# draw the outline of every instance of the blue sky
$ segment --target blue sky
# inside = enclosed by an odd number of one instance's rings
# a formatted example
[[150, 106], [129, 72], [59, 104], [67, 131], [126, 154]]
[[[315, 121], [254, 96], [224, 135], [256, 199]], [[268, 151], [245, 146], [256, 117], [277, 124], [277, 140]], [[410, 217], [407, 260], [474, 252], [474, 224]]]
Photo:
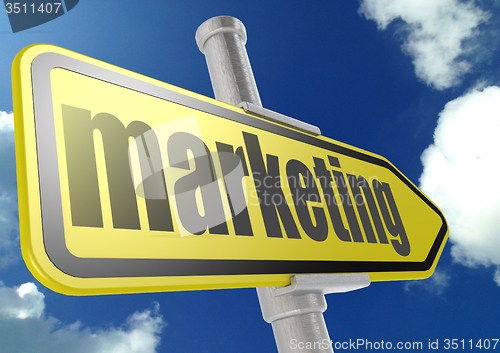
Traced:
[[499, 173], [500, 97], [500, 4], [494, 1], [410, 0], [316, 1], [312, 6], [303, 2], [253, 1], [154, 1], [82, 0], [71, 12], [46, 24], [13, 35], [4, 11], [0, 18], [0, 352], [276, 352], [271, 326], [262, 319], [255, 289], [248, 289], [82, 297], [69, 297], [51, 291], [36, 281], [26, 268], [20, 254], [12, 113], [11, 64], [15, 55], [25, 46], [36, 43], [53, 44], [213, 98], [213, 94], [204, 57], [199, 51], [193, 37], [198, 26], [208, 18], [220, 15], [236, 16], [245, 24], [248, 35], [247, 49], [264, 107], [320, 127], [323, 135], [384, 156], [438, 204], [450, 224], [450, 237], [434, 274], [429, 280], [410, 282], [379, 282], [359, 291], [326, 296], [329, 307], [324, 316], [334, 343], [365, 338], [373, 342], [424, 342], [439, 340], [442, 351], [445, 339], [472, 340], [499, 338], [500, 252], [500, 188], [495, 180]]

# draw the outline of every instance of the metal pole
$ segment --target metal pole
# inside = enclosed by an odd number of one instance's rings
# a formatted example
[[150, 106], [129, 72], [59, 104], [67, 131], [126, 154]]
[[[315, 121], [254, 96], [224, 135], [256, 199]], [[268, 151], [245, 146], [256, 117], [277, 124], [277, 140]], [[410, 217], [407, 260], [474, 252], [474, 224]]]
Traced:
[[243, 102], [247, 102], [262, 106], [256, 84], [245, 47], [247, 38], [245, 28], [242, 22], [233, 17], [225, 16], [221, 16], [212, 18], [204, 22], [198, 29], [195, 36], [200, 51], [205, 55], [214, 92], [216, 99], [233, 105], [238, 105]]
[[[292, 284], [286, 287], [272, 287], [256, 288], [264, 319], [272, 325], [279, 353], [295, 353], [304, 352], [333, 353], [323, 314], [327, 307], [324, 293], [339, 292], [365, 287], [371, 282], [367, 274], [353, 274], [351, 275], [313, 275], [293, 276], [291, 280]], [[320, 133], [318, 128], [263, 108], [245, 47], [247, 36], [243, 23], [234, 17], [221, 16], [209, 19], [199, 26], [196, 32], [196, 42], [201, 52], [205, 55], [214, 92], [217, 99], [236, 106], [243, 106], [245, 110], [316, 134]]]

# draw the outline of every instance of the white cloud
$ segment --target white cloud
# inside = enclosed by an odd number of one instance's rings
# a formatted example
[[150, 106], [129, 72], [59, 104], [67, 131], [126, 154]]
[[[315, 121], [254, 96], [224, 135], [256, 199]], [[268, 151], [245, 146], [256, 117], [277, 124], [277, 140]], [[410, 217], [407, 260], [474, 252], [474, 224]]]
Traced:
[[15, 163], [14, 130], [13, 129], [13, 114], [0, 111], [0, 268], [3, 268], [20, 259], [19, 248], [19, 233], [18, 220], [17, 193]]
[[471, 70], [471, 63], [465, 59], [474, 51], [473, 47], [466, 44], [466, 41], [475, 38], [478, 33], [478, 26], [487, 21], [490, 15], [474, 5], [474, 1], [442, 0], [362, 0], [359, 12], [367, 18], [376, 22], [379, 29], [384, 30], [389, 24], [399, 19], [405, 22], [404, 27], [406, 38], [403, 48], [404, 52], [412, 57], [416, 75], [427, 84], [439, 90], [451, 87], [459, 83], [461, 76]]
[[24, 319], [29, 318], [40, 318], [45, 308], [44, 301], [44, 295], [37, 290], [36, 286], [32, 283], [26, 283], [15, 289], [4, 287], [0, 281], [0, 321], [2, 316], [10, 318]]
[[413, 288], [421, 288], [431, 294], [441, 295], [446, 288], [448, 287], [449, 283], [450, 276], [444, 272], [435, 270], [433, 274], [430, 278], [422, 280], [409, 281], [405, 281], [404, 286], [405, 291], [409, 291]]
[[482, 90], [474, 89], [468, 93], [448, 103], [440, 114], [437, 127], [434, 133], [434, 143], [427, 148], [421, 156], [424, 170], [420, 178], [420, 188], [441, 208], [447, 219], [450, 229], [450, 239], [454, 245], [451, 250], [454, 259], [467, 266], [474, 267], [479, 265], [494, 266], [497, 271], [495, 278], [500, 286], [500, 184], [497, 179], [500, 174], [500, 87], [491, 86]]
[[0, 131], [13, 131], [13, 114], [12, 112], [8, 113], [3, 111], [0, 111]]
[[494, 280], [499, 287], [500, 285], [500, 267], [497, 267], [494, 274]]
[[158, 303], [153, 309], [135, 313], [128, 318], [125, 324], [118, 328], [110, 327], [106, 329], [94, 330], [84, 327], [82, 323], [78, 322], [68, 325], [63, 324], [53, 317], [44, 317], [44, 297], [33, 283], [26, 283], [17, 288], [5, 287], [0, 281], [0, 352], [5, 353], [31, 352], [42, 353], [136, 353], [154, 353], [160, 341], [160, 335], [164, 322], [159, 313]]

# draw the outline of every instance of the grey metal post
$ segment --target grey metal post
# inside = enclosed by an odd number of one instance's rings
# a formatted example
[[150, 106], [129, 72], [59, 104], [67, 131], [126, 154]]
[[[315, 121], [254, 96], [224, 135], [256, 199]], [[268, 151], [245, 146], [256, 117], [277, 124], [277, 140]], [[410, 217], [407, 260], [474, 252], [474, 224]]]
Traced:
[[216, 99], [233, 105], [237, 105], [243, 102], [249, 102], [262, 107], [262, 105], [245, 47], [247, 38], [245, 28], [242, 22], [233, 17], [225, 16], [221, 16], [212, 18], [204, 22], [198, 29], [196, 33], [196, 41], [201, 52], [205, 55], [214, 92]]
[[[328, 274], [326, 275], [300, 275], [291, 277], [291, 286], [256, 288], [264, 319], [272, 325], [279, 353], [319, 352], [324, 353], [333, 352], [323, 314], [327, 307], [324, 293], [343, 292], [365, 287], [371, 283], [367, 274]], [[234, 17], [221, 16], [209, 19], [198, 27], [195, 37], [200, 51], [205, 55], [214, 92], [217, 99], [236, 106], [241, 106], [248, 112], [316, 134], [320, 134], [319, 128], [263, 108], [245, 47], [247, 36], [243, 23]]]

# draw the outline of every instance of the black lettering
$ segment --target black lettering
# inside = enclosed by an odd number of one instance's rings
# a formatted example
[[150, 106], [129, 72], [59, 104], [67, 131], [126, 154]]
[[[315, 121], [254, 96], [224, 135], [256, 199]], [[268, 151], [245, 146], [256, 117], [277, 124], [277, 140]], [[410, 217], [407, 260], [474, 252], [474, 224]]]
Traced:
[[[356, 177], [352, 175], [348, 175], [351, 181], [350, 182], [351, 188], [354, 192], [359, 193], [361, 199], [360, 190], [362, 190], [374, 225], [376, 230], [379, 242], [384, 244], [388, 244], [387, 237], [373, 195], [369, 182], [362, 176]], [[377, 243], [371, 223], [367, 213], [364, 202], [362, 205], [356, 202], [358, 208], [358, 212], [360, 215], [367, 239], [368, 243]]]
[[[307, 202], [322, 202], [321, 197], [318, 191], [316, 183], [312, 174], [307, 167], [302, 162], [292, 159], [287, 162], [286, 168], [287, 176], [294, 203], [299, 221], [303, 229], [311, 239], [318, 241], [324, 241], [328, 235], [328, 225], [323, 207], [313, 206], [312, 209], [316, 225], [314, 225], [309, 210]], [[301, 185], [300, 178], [304, 181], [304, 185]]]
[[[203, 234], [209, 227], [212, 234], [228, 234], [228, 231], [221, 198], [220, 192], [214, 171], [213, 162], [210, 156], [210, 152], [202, 140], [195, 136], [184, 132], [179, 132], [172, 134], [167, 142], [167, 149], [170, 166], [182, 169], [189, 169], [188, 150], [193, 153], [195, 166], [193, 171], [175, 182], [174, 189], [179, 218], [182, 224], [187, 231], [193, 234]], [[204, 215], [199, 214], [196, 198], [196, 190], [200, 187]]]
[[[65, 141], [72, 222], [73, 226], [98, 227], [103, 227], [102, 213], [98, 180], [98, 174], [95, 157], [95, 146], [92, 132], [96, 129], [100, 131], [102, 138], [113, 224], [113, 228], [132, 229], [140, 229], [137, 200], [128, 158], [129, 137], [137, 138], [151, 129], [148, 125], [134, 120], [126, 129], [119, 119], [110, 114], [101, 113], [92, 118], [90, 111], [62, 104], [63, 122]], [[146, 200], [150, 229], [156, 230], [173, 231], [173, 226], [168, 198], [160, 200]], [[141, 169], [144, 165], [145, 161], [141, 161]], [[165, 183], [162, 187], [166, 193]]]
[[[353, 202], [350, 194], [345, 180], [342, 172], [332, 170], [333, 177], [338, 190], [342, 200], [342, 205], [344, 209], [353, 241], [356, 242], [364, 242], [360, 227], [357, 219], [355, 211], [353, 207]], [[339, 163], [337, 158], [329, 156], [329, 161], [331, 166], [334, 167], [339, 168]]]
[[340, 213], [339, 206], [336, 201], [334, 192], [332, 186], [332, 177], [330, 172], [326, 168], [324, 160], [319, 158], [314, 157], [315, 168], [314, 169], [317, 178], [323, 191], [323, 193], [334, 229], [337, 236], [340, 240], [350, 242], [351, 240], [350, 234], [348, 229], [346, 229]]
[[365, 233], [366, 239], [368, 243], [377, 243], [377, 240], [365, 205], [365, 201], [361, 192], [361, 188], [365, 188], [367, 182], [361, 175], [358, 179], [355, 175], [347, 174], [347, 178], [349, 182], [358, 213], [360, 217], [363, 228]]
[[391, 243], [397, 253], [402, 256], [407, 256], [410, 252], [410, 244], [394, 199], [392, 192], [388, 183], [381, 183], [375, 179], [372, 183], [375, 194], [386, 226], [390, 234], [394, 237], [399, 237], [399, 240], [393, 239], [392, 238]]
[[[142, 183], [148, 216], [149, 226], [150, 230], [163, 231], [174, 231], [170, 206], [166, 188], [166, 184], [159, 144], [156, 136], [152, 130], [148, 130], [146, 134], [142, 134], [140, 139], [135, 139], [139, 153], [139, 160], [142, 176], [149, 176], [142, 181]], [[133, 122], [128, 126], [130, 127], [137, 122]], [[153, 168], [153, 160], [157, 167]], [[147, 133], [148, 141], [144, 137]]]
[[[231, 212], [236, 235], [241, 235], [252, 236], [253, 232], [246, 203], [245, 197], [241, 182], [245, 175], [248, 175], [248, 171], [243, 153], [243, 149], [240, 146], [233, 154], [233, 146], [224, 143], [216, 142], [217, 149], [221, 166], [222, 172], [224, 176], [224, 182]], [[229, 180], [230, 173], [234, 173], [239, 171], [238, 168], [240, 165], [244, 167], [241, 170], [241, 175], [236, 175]], [[239, 211], [236, 215], [234, 204], [242, 204], [238, 207]], [[242, 210], [241, 208], [244, 203], [244, 208]]]
[[70, 204], [72, 220], [72, 226], [103, 227], [102, 213], [98, 182], [97, 169], [95, 158], [93, 135], [93, 128], [91, 125], [92, 116], [90, 111], [63, 105], [62, 109], [68, 177]]
[[[301, 239], [300, 235], [288, 205], [282, 192], [279, 170], [279, 162], [278, 157], [267, 154], [267, 171], [264, 163], [263, 156], [257, 136], [249, 133], [243, 132], [244, 139], [249, 161], [252, 171], [260, 206], [268, 237], [283, 237], [278, 217], [278, 212], [288, 238]], [[270, 196], [269, 201], [267, 196]]]
[[242, 146], [241, 146], [236, 149], [235, 154], [237, 156], [240, 158], [242, 164], [244, 175], [245, 176], [249, 176], [249, 174], [246, 160]]

